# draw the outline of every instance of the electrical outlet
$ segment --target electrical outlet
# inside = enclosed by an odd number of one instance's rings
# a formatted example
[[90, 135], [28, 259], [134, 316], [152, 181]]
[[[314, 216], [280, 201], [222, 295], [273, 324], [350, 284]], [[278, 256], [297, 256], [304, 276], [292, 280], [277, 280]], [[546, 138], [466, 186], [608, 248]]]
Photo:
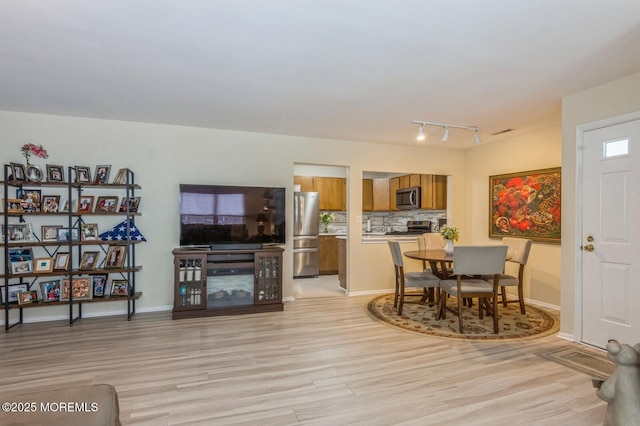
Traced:
[[357, 215], [356, 218], [356, 224], [361, 224], [362, 222], [362, 217], [361, 215]]

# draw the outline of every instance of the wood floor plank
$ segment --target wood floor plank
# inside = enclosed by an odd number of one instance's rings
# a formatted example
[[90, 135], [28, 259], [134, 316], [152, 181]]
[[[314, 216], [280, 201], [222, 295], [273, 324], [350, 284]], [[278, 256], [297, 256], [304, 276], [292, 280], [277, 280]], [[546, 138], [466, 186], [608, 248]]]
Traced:
[[367, 296], [301, 300], [287, 303], [283, 312], [172, 321], [170, 313], [137, 314], [130, 322], [120, 317], [82, 319], [71, 327], [64, 321], [20, 325], [0, 337], [0, 391], [14, 394], [69, 385], [111, 383], [118, 391], [123, 425], [334, 425], [351, 424], [382, 425], [493, 425], [534, 424], [602, 425], [607, 404], [597, 398], [589, 376], [535, 355], [538, 351], [575, 345], [552, 336], [532, 340], [497, 342], [479, 342], [431, 337], [396, 329], [372, 319], [366, 311]]

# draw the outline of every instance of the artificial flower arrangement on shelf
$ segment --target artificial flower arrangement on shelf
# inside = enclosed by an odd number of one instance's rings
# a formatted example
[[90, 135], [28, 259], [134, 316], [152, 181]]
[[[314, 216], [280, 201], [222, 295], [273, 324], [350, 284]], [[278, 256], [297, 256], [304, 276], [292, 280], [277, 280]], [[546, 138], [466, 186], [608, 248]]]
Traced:
[[328, 232], [328, 226], [330, 222], [330, 221], [335, 220], [335, 214], [327, 212], [324, 212], [320, 214], [320, 219], [324, 225], [324, 233]]
[[21, 154], [25, 157], [26, 161], [26, 165], [29, 166], [30, 164], [30, 159], [31, 155], [44, 159], [48, 158], [48, 154], [42, 145], [38, 145], [30, 143], [25, 143], [21, 148]]
[[457, 227], [453, 225], [443, 225], [440, 229], [440, 233], [445, 240], [445, 245], [444, 249], [445, 253], [449, 254], [453, 254], [453, 241], [457, 241], [459, 237], [459, 231]]

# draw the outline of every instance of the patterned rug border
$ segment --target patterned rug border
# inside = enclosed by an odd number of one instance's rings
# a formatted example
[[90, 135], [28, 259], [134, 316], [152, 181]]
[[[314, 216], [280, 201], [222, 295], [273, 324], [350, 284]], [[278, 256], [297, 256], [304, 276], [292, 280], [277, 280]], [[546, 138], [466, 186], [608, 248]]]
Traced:
[[378, 300], [387, 297], [393, 297], [393, 293], [376, 296], [367, 303], [366, 311], [372, 318], [377, 320], [388, 326], [415, 334], [432, 336], [445, 339], [464, 340], [473, 340], [490, 342], [493, 341], [499, 342], [529, 340], [535, 339], [551, 335], [559, 331], [559, 319], [553, 315], [539, 308], [525, 304], [527, 310], [535, 311], [545, 321], [541, 330], [533, 333], [516, 336], [510, 336], [498, 334], [486, 335], [474, 335], [471, 333], [460, 334], [446, 333], [431, 329], [428, 331], [418, 331], [405, 326], [401, 326], [381, 314], [375, 309], [375, 305]]
[[557, 348], [538, 352], [535, 354], [544, 359], [555, 362], [564, 366], [585, 374], [593, 378], [604, 379], [608, 378], [615, 368], [615, 364], [608, 359], [606, 351], [597, 352], [593, 349], [586, 349], [582, 347]]

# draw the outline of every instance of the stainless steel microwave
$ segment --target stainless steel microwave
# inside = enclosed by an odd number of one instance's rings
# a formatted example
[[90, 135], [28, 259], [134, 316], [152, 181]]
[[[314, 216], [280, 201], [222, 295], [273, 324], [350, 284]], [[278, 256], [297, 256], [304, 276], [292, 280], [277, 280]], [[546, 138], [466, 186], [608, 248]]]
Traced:
[[401, 210], [419, 209], [421, 205], [421, 187], [411, 187], [409, 188], [404, 188], [396, 190], [396, 207]]

